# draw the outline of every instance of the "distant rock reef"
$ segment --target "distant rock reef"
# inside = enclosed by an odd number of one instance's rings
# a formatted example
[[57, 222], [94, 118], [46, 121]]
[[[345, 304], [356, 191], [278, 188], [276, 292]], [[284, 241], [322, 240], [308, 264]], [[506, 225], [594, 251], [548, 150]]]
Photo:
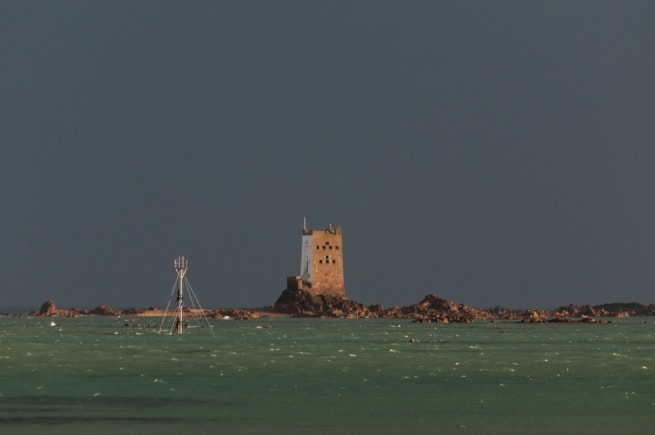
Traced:
[[[187, 309], [186, 316], [197, 316], [202, 314], [211, 318], [228, 318], [242, 320], [253, 318], [282, 317], [326, 318], [377, 318], [404, 319], [419, 323], [470, 323], [474, 321], [513, 321], [523, 323], [607, 323], [606, 318], [616, 317], [649, 316], [655, 315], [655, 305], [651, 304], [646, 306], [638, 303], [615, 303], [591, 306], [587, 305], [579, 306], [573, 305], [563, 306], [554, 310], [518, 310], [499, 307], [488, 309], [475, 308], [430, 294], [421, 301], [410, 306], [385, 308], [381, 305], [365, 305], [347, 298], [313, 294], [307, 291], [298, 289], [285, 289], [272, 307], [252, 309], [209, 309], [204, 311]], [[163, 316], [165, 311], [154, 308], [131, 308], [120, 310], [101, 305], [91, 310], [74, 308], [58, 309], [53, 301], [49, 300], [42, 304], [40, 310], [29, 314], [33, 316], [50, 316], [73, 317], [88, 315], [123, 316]]]
[[91, 310], [76, 308], [58, 309], [54, 301], [48, 300], [43, 303], [38, 312], [34, 311], [29, 314], [32, 316], [48, 316], [71, 317], [75, 317], [87, 315], [102, 315], [109, 316], [132, 315], [137, 315], [146, 311], [145, 309], [131, 308], [124, 310], [119, 310], [103, 305], [101, 305]]
[[284, 290], [274, 306], [276, 310], [294, 317], [376, 318], [408, 319], [420, 323], [470, 323], [474, 321], [515, 321], [525, 323], [597, 323], [596, 317], [606, 318], [610, 317], [655, 316], [655, 305], [651, 304], [647, 306], [637, 303], [616, 303], [591, 306], [587, 305], [581, 306], [570, 305], [553, 310], [520, 310], [497, 307], [490, 309], [475, 308], [464, 304], [457, 304], [449, 299], [441, 298], [433, 294], [428, 295], [419, 303], [403, 307], [394, 307], [385, 309], [380, 305], [369, 306], [343, 298], [334, 298], [322, 295], [315, 295], [303, 290]]

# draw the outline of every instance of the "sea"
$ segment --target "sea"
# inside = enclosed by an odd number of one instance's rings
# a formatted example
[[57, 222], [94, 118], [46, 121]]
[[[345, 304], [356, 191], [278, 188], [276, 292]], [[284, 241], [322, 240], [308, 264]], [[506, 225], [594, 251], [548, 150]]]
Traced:
[[651, 318], [621, 318], [606, 324], [525, 324], [498, 321], [467, 324], [419, 324], [404, 320], [376, 319], [315, 319], [281, 318], [241, 320], [200, 319], [179, 334], [165, 327], [159, 318], [94, 316], [71, 318], [0, 316], [0, 434], [178, 434], [182, 433], [295, 434], [655, 434], [655, 320]]

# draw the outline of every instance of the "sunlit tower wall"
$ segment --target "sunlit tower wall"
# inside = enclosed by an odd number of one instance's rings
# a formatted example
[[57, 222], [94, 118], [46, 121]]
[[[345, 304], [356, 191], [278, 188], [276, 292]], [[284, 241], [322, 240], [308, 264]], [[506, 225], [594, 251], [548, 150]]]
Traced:
[[300, 274], [299, 283], [302, 289], [312, 293], [340, 297], [345, 297], [342, 233], [341, 227], [334, 228], [330, 225], [324, 230], [303, 229]]

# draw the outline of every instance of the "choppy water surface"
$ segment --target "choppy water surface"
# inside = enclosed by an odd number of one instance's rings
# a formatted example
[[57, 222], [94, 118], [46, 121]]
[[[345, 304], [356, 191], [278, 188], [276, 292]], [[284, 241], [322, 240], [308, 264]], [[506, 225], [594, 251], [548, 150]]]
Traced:
[[655, 422], [655, 324], [652, 318], [617, 319], [611, 324], [517, 324], [513, 323], [421, 324], [387, 320], [277, 319], [238, 321], [212, 320], [212, 329], [200, 323], [182, 336], [158, 334], [160, 319], [87, 317], [55, 319], [56, 327], [46, 318], [4, 317], [0, 319], [0, 430], [4, 433], [125, 433], [330, 433], [583, 433], [652, 433]]

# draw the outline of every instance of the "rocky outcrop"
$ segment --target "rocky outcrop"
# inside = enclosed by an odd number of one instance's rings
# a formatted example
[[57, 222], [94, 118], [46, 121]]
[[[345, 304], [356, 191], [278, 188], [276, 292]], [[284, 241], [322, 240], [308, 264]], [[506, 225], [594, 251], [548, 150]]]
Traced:
[[249, 310], [241, 309], [221, 309], [217, 310], [213, 310], [208, 313], [208, 317], [220, 319], [247, 320], [253, 317], [253, 313]]
[[42, 316], [49, 316], [56, 315], [57, 311], [57, 309], [55, 303], [51, 300], [47, 300], [49, 301], [46, 301], [42, 304], [38, 314]]
[[130, 316], [131, 315], [138, 315], [143, 314], [146, 310], [147, 309], [132, 307], [122, 310], [121, 314], [124, 315]]
[[620, 317], [643, 316], [655, 316], [655, 304], [645, 305], [633, 302], [631, 303], [618, 303], [604, 304], [592, 306], [586, 305], [581, 306], [571, 305], [559, 307], [555, 312], [556, 315], [567, 317], [581, 317], [585, 316], [594, 317]]
[[76, 308], [62, 309], [58, 309], [55, 303], [51, 300], [46, 300], [41, 306], [40, 310], [37, 312], [31, 312], [30, 315], [37, 316], [49, 316], [70, 317], [74, 317], [82, 315], [88, 314], [88, 311]]
[[[124, 312], [105, 305], [101, 305], [91, 310], [76, 308], [58, 309], [52, 300], [48, 300], [42, 304], [40, 310], [37, 312], [31, 312], [30, 315], [37, 316], [47, 316], [70, 317], [76, 317], [88, 315], [119, 316], [126, 313]], [[130, 313], [136, 313], [140, 309], [132, 308], [127, 310]]]
[[499, 307], [490, 310], [474, 308], [463, 304], [457, 304], [449, 299], [441, 298], [433, 294], [428, 295], [419, 303], [400, 308], [396, 306], [386, 310], [379, 304], [369, 306], [344, 298], [337, 298], [321, 295], [315, 295], [303, 290], [287, 289], [280, 296], [274, 306], [275, 311], [297, 317], [377, 318], [407, 319], [417, 323], [469, 323], [482, 320], [490, 321], [503, 320], [511, 320], [523, 323], [596, 323], [595, 316], [601, 311], [596, 307], [585, 306], [564, 312], [532, 309], [528, 310], [512, 310]]
[[378, 313], [384, 309], [380, 306], [374, 306], [375, 311], [371, 311], [368, 307], [363, 304], [345, 298], [326, 295], [316, 295], [300, 289], [286, 289], [282, 293], [274, 305], [276, 312], [285, 313], [297, 317], [325, 317], [348, 318], [360, 318], [379, 317]]
[[405, 307], [400, 311], [407, 316], [413, 319], [414, 322], [425, 323], [470, 323], [476, 320], [489, 319], [490, 315], [487, 310], [476, 309], [463, 304], [457, 304], [450, 300], [438, 297], [434, 294], [430, 294], [417, 304]]
[[485, 310], [476, 309], [463, 304], [456, 304], [449, 300], [432, 295], [428, 295], [420, 303], [400, 308], [396, 306], [386, 310], [379, 304], [369, 306], [344, 298], [338, 298], [322, 295], [315, 295], [303, 290], [295, 290], [286, 289], [280, 296], [274, 306], [277, 311], [298, 317], [327, 317], [350, 318], [384, 318], [407, 319], [423, 323], [469, 323], [475, 320], [490, 318], [489, 313]]
[[122, 314], [122, 312], [116, 309], [103, 305], [101, 305], [90, 311], [90, 314], [97, 315], [114, 316], [118, 316]]
[[[301, 289], [286, 289], [280, 295], [275, 305], [256, 309], [225, 309], [193, 310], [185, 307], [185, 316], [204, 316], [213, 318], [243, 320], [253, 318], [286, 317], [376, 318], [405, 319], [420, 323], [468, 323], [478, 320], [495, 321], [502, 320], [526, 323], [607, 323], [607, 320], [595, 320], [599, 317], [655, 316], [655, 304], [646, 306], [636, 303], [620, 303], [591, 306], [587, 305], [577, 306], [573, 305], [563, 306], [555, 310], [520, 310], [497, 307], [489, 309], [478, 309], [430, 294], [419, 303], [402, 307], [394, 306], [388, 309], [379, 304], [367, 306], [347, 298], [325, 295], [317, 295]], [[108, 306], [102, 305], [90, 310], [76, 308], [58, 309], [51, 299], [41, 305], [40, 310], [31, 312], [31, 316], [49, 316], [72, 317], [87, 315], [118, 316], [164, 316], [166, 312], [152, 307], [147, 309], [131, 308], [120, 310]]]
[[546, 323], [548, 320], [548, 313], [542, 310], [528, 310], [526, 314], [521, 318], [520, 323]]

